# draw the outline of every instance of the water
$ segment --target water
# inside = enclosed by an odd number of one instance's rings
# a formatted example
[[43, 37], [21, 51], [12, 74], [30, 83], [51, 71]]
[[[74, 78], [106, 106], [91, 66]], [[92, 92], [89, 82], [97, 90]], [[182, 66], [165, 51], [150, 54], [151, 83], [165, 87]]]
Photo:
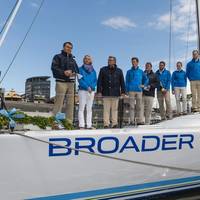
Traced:
[[[186, 190], [179, 192], [175, 192], [167, 194], [163, 194], [156, 196], [145, 197], [141, 198], [137, 198], [137, 200], [200, 200], [200, 188], [195, 188], [197, 189], [192, 189]], [[125, 199], [128, 200], [132, 200], [130, 199]]]

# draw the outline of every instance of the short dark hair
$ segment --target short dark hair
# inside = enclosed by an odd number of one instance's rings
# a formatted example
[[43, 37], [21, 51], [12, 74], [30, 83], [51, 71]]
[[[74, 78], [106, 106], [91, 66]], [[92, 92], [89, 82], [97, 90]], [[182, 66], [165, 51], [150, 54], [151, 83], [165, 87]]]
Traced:
[[73, 47], [73, 44], [70, 42], [66, 42], [64, 43], [63, 44], [63, 48], [68, 44]]
[[165, 67], [166, 63], [164, 61], [160, 61], [159, 64], [163, 64]]
[[109, 56], [108, 59], [114, 59], [116, 63], [116, 57], [112, 56]]
[[175, 64], [180, 64], [182, 66], [184, 65], [181, 63], [183, 62], [179, 61]]
[[148, 65], [150, 65], [152, 68], [152, 63], [150, 62], [146, 62], [145, 66]]
[[132, 56], [131, 61], [136, 60], [138, 63], [139, 61], [140, 60], [136, 57], [133, 57]]

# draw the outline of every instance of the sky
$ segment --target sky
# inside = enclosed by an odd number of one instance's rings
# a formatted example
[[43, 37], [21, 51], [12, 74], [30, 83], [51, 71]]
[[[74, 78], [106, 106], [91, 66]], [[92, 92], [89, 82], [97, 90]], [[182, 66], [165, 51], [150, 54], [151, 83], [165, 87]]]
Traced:
[[[191, 57], [191, 51], [197, 48], [196, 20], [195, 7], [195, 0], [174, 0], [172, 4], [172, 23], [171, 64], [169, 67], [169, 50], [170, 0], [93, 0], [45, 0], [44, 4], [35, 23], [22, 48], [5, 79], [0, 87], [4, 87], [8, 91], [13, 88], [19, 93], [24, 93], [26, 79], [33, 76], [51, 76], [51, 94], [54, 94], [55, 83], [52, 76], [51, 67], [52, 57], [62, 49], [62, 44], [66, 41], [71, 41], [74, 45], [73, 54], [75, 55], [78, 65], [81, 66], [84, 55], [88, 54], [92, 56], [94, 67], [98, 73], [100, 68], [106, 65], [108, 56], [111, 55], [116, 56], [118, 67], [122, 68], [125, 76], [127, 70], [131, 68], [131, 57], [138, 57], [140, 61], [140, 66], [143, 70], [145, 62], [152, 62], [155, 71], [158, 67], [158, 62], [164, 59], [167, 63], [167, 68], [174, 71], [176, 61], [180, 60], [185, 64]], [[0, 50], [0, 71], [5, 72], [12, 59], [30, 24], [39, 7], [41, 0], [24, 0], [11, 28]], [[16, 1], [14, 0], [0, 0], [0, 31]]]

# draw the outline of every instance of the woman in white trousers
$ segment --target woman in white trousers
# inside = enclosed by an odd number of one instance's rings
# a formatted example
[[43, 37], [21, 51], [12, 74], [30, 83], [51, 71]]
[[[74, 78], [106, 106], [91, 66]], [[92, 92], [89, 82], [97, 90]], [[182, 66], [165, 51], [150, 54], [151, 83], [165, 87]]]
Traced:
[[[172, 92], [175, 96], [176, 100], [177, 111], [177, 115], [184, 114], [184, 115], [187, 114], [187, 91], [186, 93], [187, 79], [186, 73], [182, 68], [182, 62], [178, 61], [176, 65], [177, 69], [173, 72], [172, 77], [172, 81], [171, 79], [172, 85]], [[181, 104], [181, 99], [182, 101], [182, 107]]]
[[[84, 129], [85, 127], [89, 129], [94, 129], [92, 126], [92, 109], [95, 92], [95, 90], [97, 82], [97, 78], [96, 73], [92, 65], [92, 60], [91, 56], [87, 55], [83, 57], [83, 64], [79, 69], [79, 93], [78, 91], [79, 99], [79, 110], [78, 114], [79, 126], [80, 129]], [[84, 114], [85, 108], [86, 106], [86, 124]]]

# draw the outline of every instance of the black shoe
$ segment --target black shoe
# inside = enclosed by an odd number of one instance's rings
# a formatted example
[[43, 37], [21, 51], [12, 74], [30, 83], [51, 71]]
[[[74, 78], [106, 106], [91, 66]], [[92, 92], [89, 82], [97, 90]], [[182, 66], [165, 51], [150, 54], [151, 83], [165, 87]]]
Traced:
[[172, 120], [172, 116], [166, 116], [167, 121], [168, 120]]
[[109, 126], [104, 126], [104, 129], [109, 129]]
[[112, 126], [112, 128], [119, 128], [117, 127], [119, 126], [116, 125]]
[[128, 126], [132, 127], [135, 126], [136, 126], [136, 124], [132, 122], [131, 123], [130, 122]]
[[145, 123], [143, 122], [138, 122], [137, 125], [145, 125]]

